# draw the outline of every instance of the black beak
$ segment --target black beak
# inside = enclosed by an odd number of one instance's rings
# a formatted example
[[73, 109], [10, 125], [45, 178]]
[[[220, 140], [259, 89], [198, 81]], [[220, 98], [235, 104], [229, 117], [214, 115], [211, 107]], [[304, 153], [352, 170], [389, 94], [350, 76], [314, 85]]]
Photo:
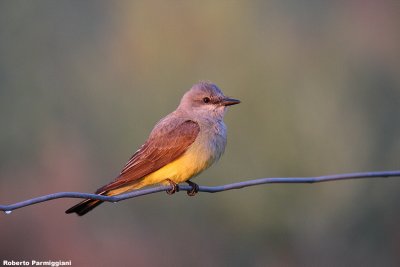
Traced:
[[226, 106], [235, 105], [240, 103], [240, 100], [235, 99], [231, 98], [224, 98], [223, 100], [222, 98], [221, 105]]

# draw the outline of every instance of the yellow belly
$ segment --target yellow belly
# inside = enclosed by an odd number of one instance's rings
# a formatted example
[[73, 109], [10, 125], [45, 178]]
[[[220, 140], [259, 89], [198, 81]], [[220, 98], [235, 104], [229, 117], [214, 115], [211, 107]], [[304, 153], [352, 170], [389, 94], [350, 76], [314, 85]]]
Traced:
[[166, 165], [160, 169], [144, 177], [140, 183], [141, 187], [154, 184], [165, 182], [166, 179], [169, 179], [176, 183], [180, 183], [184, 182], [188, 180], [202, 171], [208, 167], [212, 164], [212, 158], [209, 157], [209, 155], [202, 155], [192, 150], [186, 151], [186, 153], [176, 160]]
[[211, 158], [207, 159], [203, 156], [203, 157], [196, 153], [189, 150], [179, 158], [156, 171], [138, 180], [134, 183], [109, 191], [106, 195], [116, 195], [132, 190], [141, 188], [147, 186], [157, 184], [162, 184], [169, 185], [169, 182], [165, 179], [169, 179], [176, 183], [180, 183], [184, 182], [188, 180], [202, 171], [208, 167], [212, 164]]
[[147, 175], [131, 184], [109, 191], [107, 195], [117, 195], [132, 190], [141, 188], [147, 186], [161, 183], [168, 185], [169, 183], [166, 179], [169, 179], [176, 183], [181, 183], [186, 181], [203, 171], [216, 161], [221, 156], [224, 151], [226, 140], [225, 135], [215, 135], [211, 137], [206, 133], [201, 135], [200, 135], [187, 151], [179, 158], [154, 172]]

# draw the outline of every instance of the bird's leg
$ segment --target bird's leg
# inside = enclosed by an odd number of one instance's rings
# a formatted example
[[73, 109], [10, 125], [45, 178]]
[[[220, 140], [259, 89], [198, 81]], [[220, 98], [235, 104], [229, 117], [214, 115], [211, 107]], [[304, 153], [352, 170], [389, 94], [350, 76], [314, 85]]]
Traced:
[[192, 190], [187, 191], [187, 195], [189, 196], [193, 196], [197, 194], [199, 190], [199, 188], [198, 184], [195, 183], [189, 180], [185, 182], [189, 184], [189, 186], [193, 187], [190, 189]]
[[166, 190], [166, 193], [169, 195], [171, 195], [177, 192], [179, 192], [179, 185], [171, 180], [172, 179], [166, 179], [172, 187], [171, 189]]

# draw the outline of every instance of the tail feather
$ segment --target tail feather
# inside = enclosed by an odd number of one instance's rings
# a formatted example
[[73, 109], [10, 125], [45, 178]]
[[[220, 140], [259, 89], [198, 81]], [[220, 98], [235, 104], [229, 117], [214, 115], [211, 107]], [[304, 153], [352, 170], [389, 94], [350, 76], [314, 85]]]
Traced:
[[[65, 213], [69, 214], [71, 213], [75, 213], [80, 216], [82, 216], [84, 215], [95, 208], [96, 207], [103, 203], [104, 201], [92, 199], [86, 199], [81, 202], [77, 204], [65, 211]], [[109, 192], [107, 191], [97, 193], [100, 195], [108, 195]]]
[[87, 199], [83, 201], [65, 211], [65, 213], [69, 214], [71, 213], [75, 213], [80, 216], [82, 216], [84, 215], [99, 205], [103, 203], [103, 201], [99, 200]]
[[[81, 202], [77, 204], [65, 211], [65, 213], [69, 214], [72, 213], [76, 213], [77, 215], [82, 216], [89, 212], [99, 205], [103, 203], [105, 201], [90, 199], [86, 199]], [[129, 185], [108, 190], [104, 190], [102, 189], [109, 185], [107, 185], [97, 190], [95, 193], [96, 194], [107, 196], [112, 196], [116, 195], [121, 194], [130, 190], [140, 188], [140, 187], [135, 184], [131, 184]]]

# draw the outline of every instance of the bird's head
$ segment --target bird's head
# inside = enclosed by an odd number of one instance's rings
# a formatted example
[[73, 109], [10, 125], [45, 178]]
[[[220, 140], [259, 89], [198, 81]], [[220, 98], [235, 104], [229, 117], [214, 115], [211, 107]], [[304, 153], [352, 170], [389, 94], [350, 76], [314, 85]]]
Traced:
[[241, 102], [236, 99], [230, 98], [225, 96], [219, 88], [214, 84], [210, 82], [206, 82], [202, 81], [192, 86], [192, 87], [189, 91], [185, 93], [181, 100], [180, 104], [178, 108], [179, 109], [185, 112], [191, 112], [197, 115], [202, 116], [212, 116], [221, 119], [223, 118], [227, 106], [238, 104]]

